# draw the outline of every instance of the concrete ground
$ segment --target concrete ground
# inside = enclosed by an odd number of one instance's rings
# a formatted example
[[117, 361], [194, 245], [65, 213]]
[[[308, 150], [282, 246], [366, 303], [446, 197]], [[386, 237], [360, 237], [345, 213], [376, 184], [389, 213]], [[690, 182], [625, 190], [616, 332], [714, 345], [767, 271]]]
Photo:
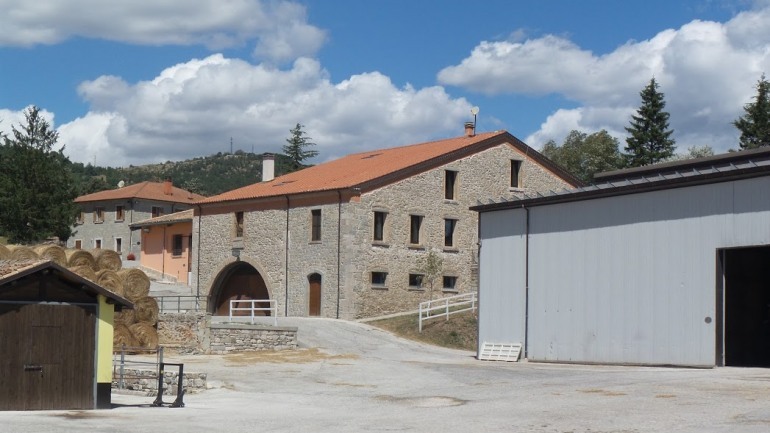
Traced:
[[0, 412], [0, 431], [5, 432], [253, 432], [358, 432], [365, 431], [476, 432], [490, 431], [583, 433], [618, 432], [770, 432], [770, 370], [747, 368], [700, 369], [571, 365], [477, 361], [470, 352], [438, 348], [400, 339], [366, 324], [325, 319], [281, 319], [278, 324], [299, 326], [300, 351], [213, 356], [165, 356], [168, 362], [185, 362], [185, 371], [208, 372], [210, 390], [185, 396], [185, 408], [151, 407], [152, 397], [113, 394], [114, 410], [87, 411]]

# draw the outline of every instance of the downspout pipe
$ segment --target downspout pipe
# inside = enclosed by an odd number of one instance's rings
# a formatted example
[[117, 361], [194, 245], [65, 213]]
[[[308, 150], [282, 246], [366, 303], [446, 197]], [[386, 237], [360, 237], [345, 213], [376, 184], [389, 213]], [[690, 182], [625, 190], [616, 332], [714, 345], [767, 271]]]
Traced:
[[338, 198], [338, 213], [337, 236], [337, 289], [336, 312], [336, 318], [339, 319], [340, 317], [340, 299], [341, 285], [340, 281], [341, 273], [341, 217], [342, 213], [341, 211], [342, 197], [341, 190], [337, 190]]
[[526, 206], [522, 206], [525, 211], [525, 332], [524, 358], [527, 358], [528, 354], [529, 338], [529, 264], [529, 244], [530, 222], [530, 210]]
[[202, 214], [202, 208], [200, 204], [196, 204], [199, 210], [198, 221], [197, 239], [196, 264], [196, 299], [199, 303], [200, 299], [200, 274], [201, 238]]
[[285, 270], [284, 274], [285, 288], [285, 317], [288, 317], [289, 293], [288, 284], [289, 275], [288, 274], [289, 248], [289, 233], [290, 199], [288, 195], [285, 195], [286, 203], [286, 215], [285, 238]]

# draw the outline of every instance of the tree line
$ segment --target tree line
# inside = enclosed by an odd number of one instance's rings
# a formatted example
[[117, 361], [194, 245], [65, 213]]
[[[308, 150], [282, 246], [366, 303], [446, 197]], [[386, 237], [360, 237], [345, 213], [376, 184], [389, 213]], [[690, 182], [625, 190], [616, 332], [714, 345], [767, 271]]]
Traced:
[[[714, 155], [713, 149], [709, 145], [690, 147], [686, 153], [676, 154], [675, 140], [671, 137], [674, 131], [669, 128], [669, 114], [665, 109], [665, 95], [659, 91], [659, 85], [653, 77], [640, 93], [641, 105], [631, 117], [630, 125], [624, 129], [629, 135], [622, 153], [619, 148], [619, 140], [603, 130], [591, 134], [575, 130], [571, 131], [560, 146], [553, 139], [546, 143], [541, 152], [548, 157], [585, 182], [590, 183], [595, 173], [617, 169], [638, 167], [663, 162]], [[757, 92], [752, 101], [744, 105], [744, 114], [731, 123], [740, 131], [739, 150], [752, 149], [770, 145], [770, 101], [768, 97], [770, 86], [763, 73], [756, 86]]]

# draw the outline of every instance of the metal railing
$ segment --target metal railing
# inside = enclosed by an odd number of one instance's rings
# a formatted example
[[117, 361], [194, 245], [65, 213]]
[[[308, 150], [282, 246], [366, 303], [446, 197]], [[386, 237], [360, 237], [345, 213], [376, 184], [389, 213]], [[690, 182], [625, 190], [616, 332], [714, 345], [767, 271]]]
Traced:
[[472, 293], [462, 294], [419, 303], [419, 315], [418, 324], [419, 332], [421, 332], [423, 321], [439, 317], [445, 317], [448, 321], [450, 315], [467, 311], [475, 311], [477, 307], [477, 291]]
[[160, 314], [161, 313], [175, 313], [188, 312], [192, 311], [197, 312], [203, 309], [201, 298], [193, 295], [181, 296], [172, 295], [170, 296], [159, 296], [155, 297], [158, 304]]
[[[113, 382], [117, 384], [118, 389], [127, 389], [127, 382], [145, 381], [157, 379], [157, 396], [151, 405], [160, 406], [164, 405], [163, 399], [165, 370], [165, 366], [174, 366], [178, 368], [177, 389], [175, 402], [170, 403], [170, 407], [184, 407], [183, 397], [185, 392], [184, 387], [184, 363], [169, 363], [164, 361], [164, 348], [160, 346], [155, 348], [129, 347], [124, 345], [113, 349]], [[153, 353], [155, 357], [155, 361], [150, 360]]]
[[[277, 326], [277, 304], [275, 299], [265, 299], [263, 300], [230, 300], [229, 317], [229, 321], [232, 322], [234, 317], [234, 312], [242, 311], [249, 312], [249, 317], [253, 325], [255, 317], [265, 317], [263, 316], [255, 316], [255, 312], [260, 312], [264, 311], [269, 312], [269, 316], [272, 316], [274, 326]], [[238, 307], [237, 304], [248, 304], [248, 307]], [[266, 303], [270, 306], [268, 307], [262, 307], [262, 305]], [[240, 317], [236, 315], [235, 317]]]

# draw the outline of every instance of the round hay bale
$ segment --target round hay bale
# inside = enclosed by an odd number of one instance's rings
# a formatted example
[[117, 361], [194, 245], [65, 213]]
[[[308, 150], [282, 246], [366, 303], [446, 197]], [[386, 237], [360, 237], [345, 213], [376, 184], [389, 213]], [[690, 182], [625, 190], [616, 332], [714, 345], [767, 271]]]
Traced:
[[96, 274], [92, 268], [88, 266], [79, 266], [69, 267], [68, 269], [74, 273], [82, 277], [95, 282], [97, 278]]
[[11, 253], [10, 259], [20, 261], [27, 261], [38, 260], [39, 258], [38, 254], [31, 248], [26, 246], [20, 245], [9, 245], [8, 249]]
[[155, 325], [158, 321], [159, 309], [157, 301], [153, 297], [147, 296], [134, 301], [134, 307], [136, 322], [143, 322]]
[[126, 308], [119, 312], [116, 312], [114, 318], [114, 322], [116, 325], [120, 324], [127, 327], [136, 323], [135, 311], [132, 309], [128, 309]]
[[96, 262], [93, 256], [90, 252], [83, 250], [77, 249], [72, 250], [66, 250], [65, 252], [67, 259], [67, 263], [68, 267], [85, 266], [91, 267], [94, 271], [97, 270], [96, 266]]
[[122, 269], [118, 271], [118, 274], [123, 281], [123, 292], [125, 297], [131, 301], [135, 301], [148, 295], [150, 287], [150, 278], [142, 271], [135, 268], [131, 268], [127, 269]]
[[0, 260], [5, 260], [10, 259], [11, 255], [11, 253], [9, 249], [4, 245], [0, 244]]
[[116, 348], [120, 348], [124, 345], [128, 348], [134, 348], [139, 347], [139, 343], [137, 339], [130, 330], [129, 326], [122, 324], [115, 324], [113, 334], [113, 346]]
[[143, 322], [137, 322], [129, 327], [129, 329], [138, 342], [140, 347], [147, 348], [157, 348], [159, 339], [156, 328], [151, 324]]
[[96, 262], [97, 268], [98, 270], [107, 269], [117, 271], [122, 268], [122, 260], [119, 254], [113, 250], [101, 249], [92, 250], [92, 254]]
[[66, 267], [68, 266], [68, 262], [64, 248], [60, 246], [50, 244], [52, 245], [41, 245], [34, 247], [35, 253], [42, 259], [46, 259], [51, 261], [61, 266]]
[[95, 282], [99, 285], [121, 296], [124, 296], [123, 289], [123, 282], [122, 280], [116, 271], [108, 269], [102, 269], [96, 273], [96, 278]]

